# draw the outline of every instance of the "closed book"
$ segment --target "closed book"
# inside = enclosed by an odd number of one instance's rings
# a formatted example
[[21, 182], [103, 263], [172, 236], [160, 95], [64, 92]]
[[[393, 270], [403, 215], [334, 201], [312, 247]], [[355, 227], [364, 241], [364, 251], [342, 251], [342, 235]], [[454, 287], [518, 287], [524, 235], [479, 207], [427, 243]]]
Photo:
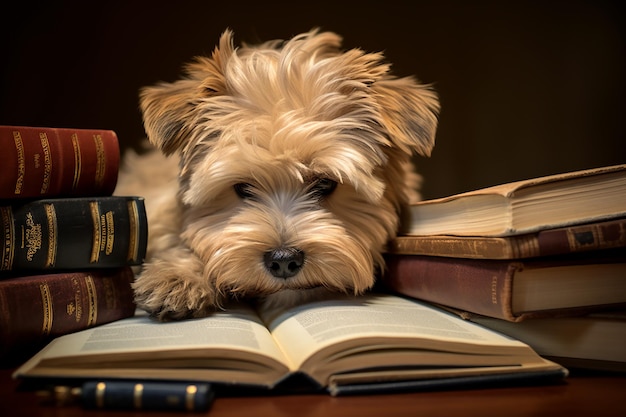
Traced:
[[516, 323], [478, 315], [469, 314], [463, 316], [474, 322], [528, 344], [538, 353], [555, 361], [568, 368], [574, 368], [607, 371], [626, 372], [626, 310], [620, 310], [573, 317], [558, 317], [540, 318]]
[[130, 267], [120, 268], [62, 272], [48, 274], [15, 276], [11, 278], [0, 280], [0, 353], [4, 354], [22, 349], [32, 349], [45, 343], [55, 337], [134, 315], [135, 307], [131, 285], [133, 273]]
[[112, 130], [56, 128], [23, 126], [0, 126], [0, 199], [29, 198], [44, 198], [58, 196], [78, 196], [111, 195], [116, 185], [120, 161], [120, 153], [117, 135]]
[[387, 255], [387, 270], [382, 279], [383, 285], [401, 294], [445, 306], [491, 317], [512, 321], [520, 321], [529, 318], [591, 312], [626, 303], [626, 260], [625, 251], [607, 251], [605, 256], [550, 257], [527, 260], [490, 260], [453, 258], [413, 255]]
[[402, 223], [402, 234], [413, 235], [493, 236], [508, 236], [535, 232], [541, 230], [611, 219], [626, 216], [626, 164], [622, 164], [528, 179], [494, 186], [442, 198], [422, 201], [412, 204], [409, 209], [410, 219]]
[[36, 200], [14, 205], [0, 206], [0, 224], [3, 238], [0, 244], [0, 279], [4, 271], [35, 270], [55, 270], [112, 267], [141, 264], [145, 256], [147, 243], [147, 220], [143, 198], [130, 196], [104, 196], [49, 199]]
[[395, 254], [405, 254], [484, 259], [519, 259], [576, 253], [623, 247], [626, 247], [626, 218], [550, 229], [528, 234], [501, 237], [472, 237], [445, 235], [429, 236], [414, 236], [402, 235], [398, 236], [389, 243], [388, 252]]

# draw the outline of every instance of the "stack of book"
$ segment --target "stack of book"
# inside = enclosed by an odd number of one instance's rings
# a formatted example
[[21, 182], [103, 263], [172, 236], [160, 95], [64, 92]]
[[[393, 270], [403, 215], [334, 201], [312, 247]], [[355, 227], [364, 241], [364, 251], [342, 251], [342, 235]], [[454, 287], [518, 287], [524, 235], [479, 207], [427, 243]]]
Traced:
[[112, 195], [117, 183], [120, 155], [117, 137], [114, 131], [16, 126], [0, 126], [0, 225], [2, 229], [0, 248], [0, 356], [4, 359], [13, 354], [34, 351], [54, 337], [132, 316], [135, 310], [131, 286], [133, 275], [132, 266], [141, 264], [145, 255], [147, 240], [147, 222], [143, 198]]
[[539, 353], [569, 367], [626, 370], [626, 227], [626, 164], [548, 176], [505, 184], [438, 199], [424, 201], [411, 205], [411, 220], [400, 235], [389, 245], [387, 254], [388, 268], [382, 279], [384, 286], [398, 293], [440, 305], [468, 319], [527, 343]]

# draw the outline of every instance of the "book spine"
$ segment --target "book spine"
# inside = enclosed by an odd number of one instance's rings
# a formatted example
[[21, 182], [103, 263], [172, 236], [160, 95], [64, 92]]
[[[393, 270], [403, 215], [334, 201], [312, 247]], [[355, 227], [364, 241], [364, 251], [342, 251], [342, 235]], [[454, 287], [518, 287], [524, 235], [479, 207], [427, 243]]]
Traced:
[[0, 126], [0, 165], [2, 172], [0, 179], [0, 199], [31, 198], [42, 198], [56, 196], [78, 196], [111, 195], [116, 187], [120, 160], [120, 152], [116, 132], [109, 130], [101, 130], [7, 126]]
[[0, 281], [0, 352], [8, 352], [18, 348], [39, 345], [55, 337], [116, 320], [132, 316], [135, 310], [131, 285], [133, 273], [130, 267], [113, 269], [101, 269], [88, 272], [70, 272], [16, 277]]
[[383, 285], [402, 295], [491, 317], [512, 321], [519, 320], [512, 312], [512, 284], [514, 275], [523, 265], [517, 262], [497, 261], [467, 260], [448, 258], [439, 258], [415, 255], [393, 255], [386, 257], [387, 269], [382, 279]]
[[[545, 256], [599, 250], [622, 247], [626, 246], [626, 220], [619, 220], [576, 226], [561, 229], [547, 230], [539, 232], [536, 239], [536, 243], [531, 246], [538, 248], [534, 251], [528, 250], [531, 253], [536, 253], [536, 256]], [[520, 248], [519, 253], [524, 254], [524, 248]]]
[[399, 236], [390, 242], [388, 252], [396, 254], [408, 254], [477, 259], [516, 259], [551, 256], [624, 247], [626, 246], [626, 219], [544, 230], [537, 233], [502, 238], [490, 237], [419, 236]]
[[518, 253], [513, 250], [513, 244], [504, 238], [445, 237], [441, 236], [398, 236], [389, 243], [388, 252], [393, 254], [418, 255], [479, 259], [509, 259], [513, 257]]
[[27, 270], [52, 270], [113, 267], [141, 264], [145, 256], [147, 243], [147, 220], [143, 197], [110, 196], [106, 197], [51, 199], [37, 200], [20, 205], [0, 206], [0, 224], [3, 233], [0, 245], [0, 274], [4, 271]]

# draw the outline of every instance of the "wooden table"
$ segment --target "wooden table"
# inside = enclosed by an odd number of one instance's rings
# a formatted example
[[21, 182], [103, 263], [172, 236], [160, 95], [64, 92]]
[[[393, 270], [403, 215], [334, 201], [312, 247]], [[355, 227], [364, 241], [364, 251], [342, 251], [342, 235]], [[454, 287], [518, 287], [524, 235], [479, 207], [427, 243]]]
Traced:
[[[493, 416], [549, 416], [591, 416], [595, 417], [610, 416], [626, 417], [626, 375], [598, 374], [572, 374], [565, 382], [555, 385], [523, 387], [515, 387], [411, 393], [403, 394], [344, 397], [337, 398], [324, 395], [302, 395], [217, 398], [207, 415], [214, 417], [274, 416], [323, 417], [341, 416], [346, 417], [354, 416], [363, 417], [369, 416], [388, 417], [402, 416], [449, 417], [460, 415], [465, 417], [478, 416], [482, 417]], [[86, 416], [152, 416], [201, 415], [197, 414], [164, 412], [152, 413], [147, 412], [83, 410], [77, 406], [61, 407], [41, 405], [35, 393], [22, 391], [18, 382], [11, 379], [12, 369], [0, 369], [0, 416], [11, 417], [61, 416], [65, 417]]]

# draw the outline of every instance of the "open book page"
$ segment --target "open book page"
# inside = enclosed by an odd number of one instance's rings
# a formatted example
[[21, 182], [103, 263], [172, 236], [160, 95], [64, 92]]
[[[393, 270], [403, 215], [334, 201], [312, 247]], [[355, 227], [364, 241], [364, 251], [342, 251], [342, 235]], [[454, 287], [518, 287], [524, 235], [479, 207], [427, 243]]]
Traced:
[[325, 385], [330, 374], [370, 368], [394, 367], [403, 369], [430, 366], [453, 367], [516, 365], [531, 361], [543, 361], [526, 345], [424, 304], [392, 295], [374, 294], [360, 297], [344, 297], [333, 300], [316, 302], [284, 311], [276, 309], [259, 312], [277, 342], [293, 363], [293, 368], [300, 368]]
[[165, 323], [153, 321], [142, 311], [136, 317], [127, 319], [57, 338], [23, 367], [17, 373], [57, 376], [61, 374], [68, 376], [152, 377], [180, 379], [233, 380], [243, 383], [269, 385], [284, 376], [288, 370], [284, 363], [284, 356], [254, 311], [249, 306], [237, 305], [205, 318]]

